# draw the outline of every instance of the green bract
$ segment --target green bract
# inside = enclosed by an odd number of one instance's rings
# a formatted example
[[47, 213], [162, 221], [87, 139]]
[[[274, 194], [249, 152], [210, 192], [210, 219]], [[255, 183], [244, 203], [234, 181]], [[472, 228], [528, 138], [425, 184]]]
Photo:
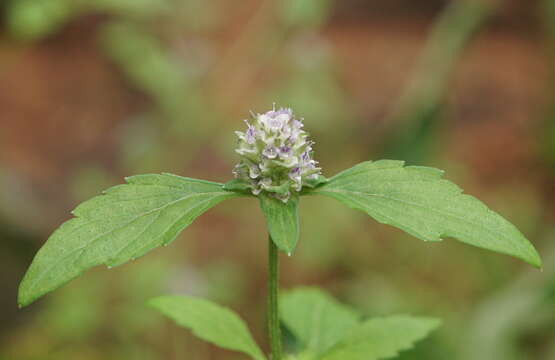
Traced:
[[287, 203], [283, 203], [274, 197], [262, 194], [259, 196], [261, 208], [265, 216], [269, 234], [279, 249], [289, 254], [294, 250], [298, 240], [299, 234], [299, 222], [298, 209], [299, 197], [295, 195], [289, 199]]

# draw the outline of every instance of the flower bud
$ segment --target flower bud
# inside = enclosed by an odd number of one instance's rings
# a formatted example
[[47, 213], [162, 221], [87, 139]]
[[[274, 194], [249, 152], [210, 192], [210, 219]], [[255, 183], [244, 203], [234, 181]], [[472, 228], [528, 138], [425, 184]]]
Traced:
[[236, 151], [241, 157], [241, 161], [236, 165], [233, 171], [235, 177], [246, 182], [254, 195], [264, 192], [281, 200], [286, 203], [292, 194], [300, 191], [305, 185], [309, 186], [319, 179], [321, 170], [312, 158], [312, 142], [308, 140], [308, 135], [303, 129], [303, 124], [301, 120], [296, 118], [290, 108], [282, 108], [276, 111], [275, 109], [262, 114], [253, 114], [252, 124], [245, 120], [247, 128], [245, 132], [236, 132], [239, 139]]

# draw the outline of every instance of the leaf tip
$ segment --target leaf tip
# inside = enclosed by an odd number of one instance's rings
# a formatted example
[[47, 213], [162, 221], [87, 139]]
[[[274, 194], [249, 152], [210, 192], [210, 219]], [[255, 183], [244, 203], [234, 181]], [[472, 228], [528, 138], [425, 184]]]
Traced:
[[33, 298], [26, 297], [19, 295], [17, 301], [17, 305], [19, 309], [22, 309], [28, 306], [34, 302], [36, 300]]
[[443, 325], [443, 320], [439, 318], [428, 318], [428, 321], [430, 325], [430, 331], [431, 331], [435, 330]]
[[24, 283], [23, 281], [18, 292], [17, 303], [19, 309], [26, 307], [35, 301], [36, 297], [30, 296], [24, 287]]
[[532, 243], [526, 239], [524, 239], [524, 251], [517, 252], [513, 253], [509, 253], [509, 255], [516, 257], [534, 267], [541, 270], [543, 269], [543, 264], [540, 256], [538, 252]]
[[294, 252], [295, 247], [278, 247], [278, 249], [288, 257], [292, 257]]
[[18, 297], [17, 304], [18, 309], [21, 309], [25, 307], [26, 306], [25, 302]]
[[149, 306], [154, 306], [158, 303], [160, 298], [162, 297], [158, 296], [156, 297], [154, 297], [147, 300], [146, 303]]
[[[280, 251], [286, 254], [290, 257], [293, 253], [296, 248], [296, 242], [294, 243], [280, 242], [274, 241], [274, 242]], [[272, 239], [273, 241], [273, 236]]]
[[157, 304], [156, 299], [158, 298], [150, 298], [152, 299], [148, 299], [145, 303], [146, 306], [152, 308], [156, 308]]
[[533, 248], [532, 247], [533, 251], [528, 258], [524, 260], [527, 262], [531, 265], [537, 268], [541, 271], [543, 271], [543, 264], [540, 256], [538, 252]]

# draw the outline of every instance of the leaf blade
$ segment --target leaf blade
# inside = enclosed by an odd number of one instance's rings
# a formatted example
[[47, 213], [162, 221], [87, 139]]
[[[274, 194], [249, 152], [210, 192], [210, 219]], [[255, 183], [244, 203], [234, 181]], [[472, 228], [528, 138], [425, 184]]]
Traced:
[[298, 196], [291, 196], [285, 204], [281, 200], [262, 194], [259, 195], [261, 209], [265, 217], [269, 233], [276, 246], [281, 250], [289, 254], [295, 249], [299, 236], [299, 225], [298, 204], [299, 200]]
[[314, 354], [321, 354], [328, 350], [338, 342], [345, 334], [349, 330], [358, 325], [359, 315], [349, 308], [341, 304], [329, 295], [321, 290], [316, 288], [300, 288], [287, 292], [281, 296], [280, 317], [285, 325], [300, 341], [304, 346], [304, 350]]
[[103, 264], [110, 266], [116, 266], [140, 256], [158, 246], [168, 244], [197, 217], [221, 201], [240, 195], [222, 190], [221, 184], [198, 180], [167, 174], [148, 174], [126, 178], [127, 184], [118, 185], [106, 190], [103, 194], [81, 203], [72, 213], [75, 217], [62, 224], [49, 238], [37, 254], [20, 284], [18, 302], [20, 306], [26, 306], [45, 294], [56, 289], [76, 277], [91, 267]]
[[333, 348], [320, 359], [325, 360], [376, 360], [394, 357], [401, 351], [410, 349], [414, 343], [421, 340], [440, 325], [440, 321], [432, 318], [413, 317], [405, 315], [396, 315], [391, 317], [375, 318], [371, 319], [363, 323], [355, 329]]
[[180, 326], [190, 329], [195, 335], [204, 340], [226, 349], [242, 352], [250, 356], [256, 360], [264, 360], [265, 357], [260, 349], [253, 339], [247, 327], [241, 319], [233, 312], [229, 309], [203, 299], [186, 296], [162, 296], [150, 300], [148, 304], [176, 322]]
[[310, 194], [320, 194], [334, 198], [353, 208], [364, 211], [379, 222], [397, 227], [418, 238], [428, 241], [440, 241], [442, 236], [452, 237], [468, 244], [513, 256], [521, 259], [536, 267], [541, 267], [541, 259], [532, 245], [513, 225], [472, 196], [463, 194], [461, 189], [452, 183], [442, 178], [443, 171], [432, 168], [412, 166], [406, 167], [402, 161], [383, 160], [374, 162], [364, 162], [342, 172], [331, 178], [329, 182], [310, 192]]

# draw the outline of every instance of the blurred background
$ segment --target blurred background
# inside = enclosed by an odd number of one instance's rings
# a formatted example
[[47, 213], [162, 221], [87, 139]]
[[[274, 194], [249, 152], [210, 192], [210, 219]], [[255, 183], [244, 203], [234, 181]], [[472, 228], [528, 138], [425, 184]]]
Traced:
[[514, 223], [538, 248], [545, 262], [542, 273], [516, 260], [448, 240], [437, 244], [425, 243], [326, 198], [304, 198], [301, 207], [301, 239], [295, 255], [282, 261], [282, 286], [319, 285], [368, 316], [401, 312], [442, 317], [444, 327], [399, 359], [426, 360], [555, 360], [555, 1], [551, 0], [341, 0], [2, 0], [0, 8], [0, 359], [124, 359], [145, 360], [168, 359], [246, 359], [242, 355], [220, 350], [197, 339], [143, 305], [149, 297], [181, 292], [206, 297], [235, 309], [247, 321], [257, 340], [267, 349], [264, 326], [266, 253], [265, 223], [254, 199], [236, 199], [219, 205], [201, 217], [172, 244], [122, 267], [95, 269], [22, 311], [16, 308], [16, 288], [37, 249], [78, 203], [133, 174], [166, 172], [223, 182], [231, 179], [231, 170], [236, 160], [234, 130], [242, 129], [250, 110], [263, 113], [273, 105], [290, 106], [303, 118], [316, 143], [315, 154], [328, 177], [363, 160], [389, 158], [445, 169], [447, 177]]

